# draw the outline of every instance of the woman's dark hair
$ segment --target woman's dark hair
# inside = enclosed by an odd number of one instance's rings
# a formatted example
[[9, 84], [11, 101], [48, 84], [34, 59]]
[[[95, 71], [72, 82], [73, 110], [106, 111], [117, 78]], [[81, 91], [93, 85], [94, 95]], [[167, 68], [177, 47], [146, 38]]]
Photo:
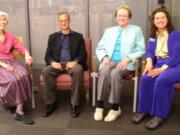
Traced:
[[150, 20], [150, 37], [156, 38], [154, 37], [156, 37], [156, 33], [158, 29], [155, 25], [154, 22], [155, 17], [156, 13], [162, 12], [165, 13], [166, 16], [168, 20], [167, 27], [167, 29], [168, 33], [172, 31], [174, 29], [171, 18], [167, 10], [163, 8], [159, 8], [155, 10], [152, 12], [152, 14]]

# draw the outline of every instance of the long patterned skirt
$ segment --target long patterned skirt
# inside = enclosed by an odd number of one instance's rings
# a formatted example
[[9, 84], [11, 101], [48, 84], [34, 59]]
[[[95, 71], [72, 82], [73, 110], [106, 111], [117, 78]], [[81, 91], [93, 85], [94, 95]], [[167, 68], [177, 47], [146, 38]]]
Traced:
[[0, 61], [5, 62], [10, 65], [16, 68], [14, 72], [10, 72], [5, 69], [2, 67], [0, 67], [0, 101], [3, 106], [11, 107], [13, 106], [17, 106], [17, 105], [22, 103], [26, 100], [30, 98], [31, 98], [32, 93], [32, 84], [30, 75], [25, 65], [11, 60], [0, 60]]

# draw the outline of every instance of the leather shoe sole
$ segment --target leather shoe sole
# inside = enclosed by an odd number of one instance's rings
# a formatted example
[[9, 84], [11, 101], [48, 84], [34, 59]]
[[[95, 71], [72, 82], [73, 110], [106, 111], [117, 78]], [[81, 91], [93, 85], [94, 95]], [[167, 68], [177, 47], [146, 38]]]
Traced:
[[6, 111], [7, 111], [11, 113], [15, 113], [16, 109], [16, 107], [7, 107], [3, 106], [3, 107], [5, 110]]
[[132, 117], [132, 122], [136, 124], [137, 124], [143, 121], [147, 116], [147, 114], [145, 113], [137, 113], [136, 115]]
[[78, 105], [71, 105], [71, 115], [74, 119], [75, 118], [79, 117], [80, 113], [80, 106]]
[[43, 117], [47, 117], [51, 115], [53, 113], [51, 112], [44, 112], [44, 114], [43, 112], [41, 116]]
[[54, 111], [56, 108], [56, 103], [52, 104], [46, 106], [46, 110], [43, 112], [41, 116], [43, 117], [47, 117], [51, 115]]
[[159, 117], [155, 117], [157, 116], [153, 117], [146, 125], [145, 123], [145, 128], [149, 130], [154, 130], [158, 128], [163, 122], [163, 119]]
[[18, 121], [21, 121], [25, 124], [33, 124], [34, 123], [32, 119], [28, 117], [23, 114], [21, 114], [15, 113], [15, 115], [14, 119]]

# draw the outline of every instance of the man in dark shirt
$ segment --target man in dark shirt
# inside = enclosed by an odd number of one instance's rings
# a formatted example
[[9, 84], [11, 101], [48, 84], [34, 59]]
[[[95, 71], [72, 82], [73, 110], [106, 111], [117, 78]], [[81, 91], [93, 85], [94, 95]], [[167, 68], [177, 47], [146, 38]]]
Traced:
[[76, 32], [71, 30], [70, 27], [70, 17], [69, 13], [65, 12], [60, 12], [57, 17], [60, 30], [60, 32], [56, 32], [54, 33], [49, 36], [48, 45], [45, 56], [45, 60], [47, 64], [43, 71], [43, 75], [45, 82], [45, 100], [46, 108], [44, 112], [42, 113], [42, 117], [46, 117], [50, 115], [55, 110], [56, 106], [56, 78], [59, 74], [64, 73], [66, 73], [71, 74], [72, 78], [72, 84], [71, 105], [71, 113], [72, 117], [78, 117], [80, 112], [79, 94], [82, 88], [83, 72], [83, 70], [87, 69], [86, 60], [86, 53], [85, 49], [84, 40], [82, 34]]

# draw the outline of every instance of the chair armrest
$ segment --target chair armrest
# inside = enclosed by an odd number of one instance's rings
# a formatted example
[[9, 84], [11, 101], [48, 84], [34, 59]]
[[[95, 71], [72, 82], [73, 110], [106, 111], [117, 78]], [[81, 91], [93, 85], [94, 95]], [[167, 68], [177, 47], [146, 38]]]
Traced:
[[[13, 48], [12, 53], [14, 57], [17, 61], [24, 62], [24, 56], [21, 54], [15, 49], [14, 50]], [[17, 40], [21, 43], [22, 43], [23, 46], [23, 37], [19, 36], [16, 36]]]
[[141, 65], [142, 69], [142, 73], [141, 74], [143, 73], [145, 67], [146, 61], [144, 60], [142, 60]]
[[139, 58], [136, 60], [135, 67], [135, 76], [139, 76], [139, 70], [141, 58]]

